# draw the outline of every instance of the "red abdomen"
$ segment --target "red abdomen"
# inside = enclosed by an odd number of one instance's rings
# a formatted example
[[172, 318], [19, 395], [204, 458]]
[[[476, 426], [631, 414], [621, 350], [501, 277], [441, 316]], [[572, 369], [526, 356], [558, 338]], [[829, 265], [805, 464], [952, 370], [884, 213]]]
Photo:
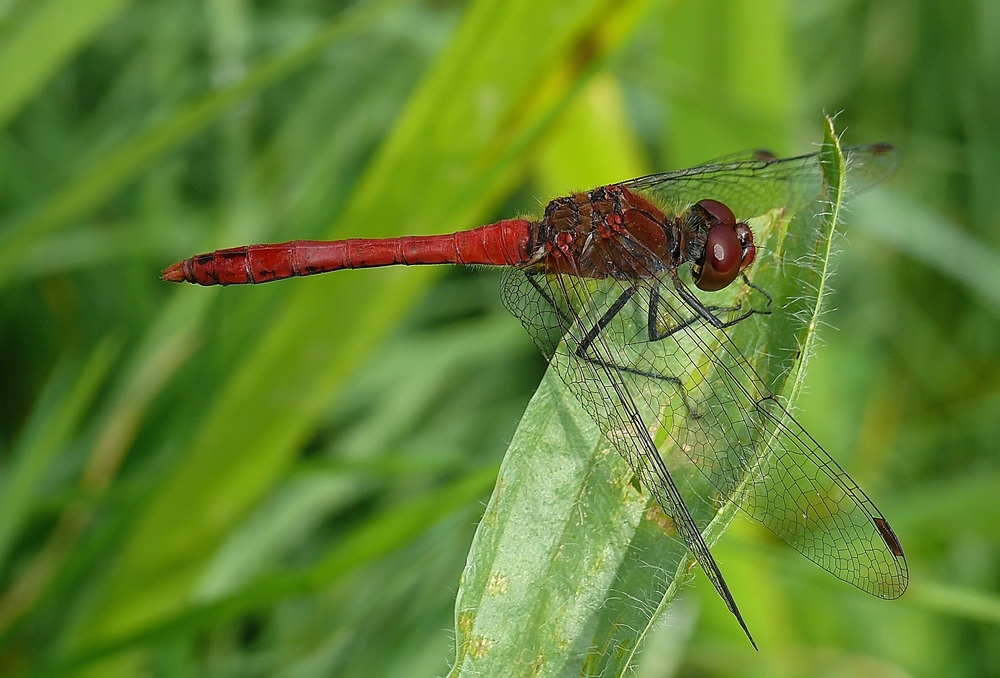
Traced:
[[202, 285], [254, 284], [292, 277], [312, 275], [340, 269], [377, 267], [391, 265], [443, 264], [517, 265], [527, 263], [531, 255], [536, 223], [516, 219], [502, 221], [471, 230], [444, 235], [373, 239], [354, 238], [335, 241], [293, 241], [277, 244], [250, 245], [201, 254], [175, 264], [162, 272], [161, 279], [173, 282], [185, 281]]

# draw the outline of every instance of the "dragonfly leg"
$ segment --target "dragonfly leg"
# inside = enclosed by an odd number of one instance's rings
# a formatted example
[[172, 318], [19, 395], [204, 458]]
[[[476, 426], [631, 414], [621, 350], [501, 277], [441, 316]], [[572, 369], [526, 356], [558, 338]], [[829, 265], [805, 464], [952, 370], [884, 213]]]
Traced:
[[[660, 295], [658, 287], [654, 287], [651, 292], [648, 313], [648, 341], [660, 341], [704, 319], [700, 314], [689, 317], [666, 328], [661, 332], [659, 326]], [[738, 311], [740, 306], [705, 306], [704, 309], [718, 320], [717, 312], [728, 313]], [[721, 322], [723, 327], [727, 327], [749, 316], [748, 313], [733, 321], [726, 323]], [[719, 326], [712, 322], [713, 326]]]
[[[767, 302], [765, 306], [770, 307], [773, 301], [773, 297], [764, 289], [751, 282], [745, 273], [740, 274], [745, 285], [756, 291], [766, 298]], [[771, 311], [761, 310], [763, 311], [757, 311], [763, 314], [767, 314]]]
[[[741, 304], [733, 307], [706, 306], [693, 294], [688, 290], [675, 271], [671, 271], [671, 276], [678, 295], [686, 305], [694, 311], [697, 315], [672, 326], [661, 332], [658, 327], [660, 295], [658, 287], [653, 287], [650, 295], [649, 320], [648, 332], [650, 341], [657, 341], [667, 337], [689, 326], [699, 320], [704, 320], [717, 329], [723, 329], [733, 326], [755, 314], [767, 314], [771, 311], [752, 308], [730, 320], [724, 322], [715, 312], [732, 312], [740, 310]], [[744, 282], [767, 298], [767, 306], [771, 304], [772, 298], [768, 293], [753, 284], [744, 276]]]
[[683, 392], [682, 381], [677, 377], [656, 372], [647, 372], [628, 365], [621, 365], [609, 360], [593, 355], [591, 350], [601, 332], [605, 330], [615, 317], [637, 292], [636, 288], [627, 288], [604, 314], [586, 333], [577, 346], [574, 352], [578, 358], [599, 366], [607, 370], [612, 370], [663, 381], [670, 383]]
[[[612, 361], [593, 355], [591, 350], [601, 332], [611, 323], [614, 318], [634, 296], [638, 290], [634, 287], [629, 287], [622, 293], [595, 324], [587, 330], [573, 352], [578, 358], [607, 370], [615, 370], [648, 378], [666, 381], [683, 391], [680, 379], [675, 376], [643, 371], [627, 365], [620, 365]], [[534, 275], [528, 273], [526, 278], [539, 294], [552, 308], [559, 318], [562, 331], [567, 334], [573, 325], [584, 326], [581, 318], [560, 307], [548, 290], [536, 281]]]

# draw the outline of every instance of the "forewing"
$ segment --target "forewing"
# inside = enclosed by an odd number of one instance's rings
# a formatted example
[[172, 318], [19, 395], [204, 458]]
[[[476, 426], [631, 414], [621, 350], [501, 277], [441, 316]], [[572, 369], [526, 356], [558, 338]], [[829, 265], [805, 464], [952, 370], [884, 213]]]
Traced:
[[[690, 507], [695, 496], [703, 500], [691, 509], [708, 517], [716, 507], [731, 500], [789, 544], [832, 574], [878, 597], [896, 598], [908, 583], [905, 561], [885, 518], [846, 472], [791, 417], [724, 330], [711, 326], [677, 295], [669, 276], [632, 281], [588, 280], [566, 275], [532, 275], [511, 269], [503, 280], [504, 303], [521, 320], [561, 377], [668, 514], [689, 546], [698, 542], [685, 524], [687, 511], [659, 453], [646, 442], [669, 438], [669, 444], [660, 446], [675, 472], [680, 468]], [[723, 322], [742, 316], [754, 291], [749, 286], [719, 305], [715, 311]], [[678, 463], [678, 451], [711, 483], [701, 487]], [[650, 341], [650, 307], [657, 334], [668, 336]], [[743, 322], [768, 321], [759, 314]]]
[[[648, 308], [639, 293], [646, 289], [612, 279], [588, 279], [566, 274], [535, 274], [509, 268], [503, 275], [502, 296], [505, 306], [518, 317], [564, 383], [593, 418], [615, 449], [626, 459], [641, 483], [672, 520], [677, 530], [744, 629], [745, 625], [720, 571], [703, 539], [692, 509], [704, 524], [715, 514], [713, 501], [704, 501], [690, 510], [684, 499], [705, 498], [708, 493], [704, 488], [683, 494], [655, 443], [662, 406], [682, 397], [681, 375], [651, 378], [646, 372], [672, 364], [679, 348], [675, 342], [659, 342], [654, 345], [647, 341]], [[691, 474], [680, 468], [685, 484], [706, 480], [691, 467]]]
[[[751, 151], [721, 158], [693, 168], [638, 178], [621, 184], [651, 199], [669, 214], [677, 214], [701, 199], [709, 198], [721, 201], [731, 208], [738, 220], [747, 220], [764, 214], [774, 209], [782, 209], [792, 214], [821, 197], [826, 184], [819, 153], [777, 160], [766, 151]], [[878, 143], [844, 149], [848, 181], [845, 192], [849, 196], [867, 189], [892, 174], [898, 164], [898, 151], [887, 143]]]
[[[783, 407], [770, 386], [760, 378], [745, 353], [736, 347], [728, 332], [703, 322], [682, 327], [679, 335], [660, 340], [695, 346], [684, 368], [698, 375], [687, 388], [684, 406], [674, 410], [667, 424], [675, 446], [705, 473], [722, 496], [734, 498], [748, 514], [824, 569], [869, 593], [884, 598], [897, 598], [906, 588], [908, 576], [902, 551], [886, 520], [860, 488]], [[660, 323], [669, 324], [687, 312], [687, 305], [664, 283], [657, 315]], [[766, 318], [756, 317], [745, 322], [767, 322]]]

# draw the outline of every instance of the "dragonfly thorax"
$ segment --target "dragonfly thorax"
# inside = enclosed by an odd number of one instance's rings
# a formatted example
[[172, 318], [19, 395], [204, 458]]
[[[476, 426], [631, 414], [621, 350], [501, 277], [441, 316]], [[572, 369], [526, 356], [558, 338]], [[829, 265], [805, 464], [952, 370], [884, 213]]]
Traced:
[[737, 222], [731, 210], [720, 202], [708, 199], [701, 200], [675, 217], [668, 216], [648, 199], [619, 185], [610, 185], [552, 200], [547, 206], [543, 218], [534, 225], [534, 253], [529, 263], [544, 272], [565, 273], [588, 278], [613, 278], [625, 280], [652, 277], [690, 262], [698, 288], [708, 291], [719, 290], [729, 285], [753, 260], [755, 253], [752, 234], [746, 223]]
[[545, 272], [568, 273], [582, 277], [627, 279], [648, 278], [678, 264], [674, 222], [648, 200], [618, 185], [610, 185], [551, 201], [546, 208], [544, 216], [536, 225], [536, 254], [531, 261]]

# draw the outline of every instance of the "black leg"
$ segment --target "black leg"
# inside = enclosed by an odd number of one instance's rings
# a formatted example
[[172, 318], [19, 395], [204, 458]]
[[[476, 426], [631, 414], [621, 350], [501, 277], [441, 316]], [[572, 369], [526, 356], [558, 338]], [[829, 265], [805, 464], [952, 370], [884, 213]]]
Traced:
[[[671, 375], [643, 371], [631, 366], [623, 365], [590, 354], [591, 349], [600, 334], [634, 296], [638, 290], [634, 287], [629, 287], [621, 294], [602, 316], [584, 335], [573, 351], [579, 359], [607, 370], [613, 370], [652, 379], [665, 381], [672, 384], [683, 393], [683, 388], [679, 379]], [[585, 327], [580, 317], [561, 308], [551, 294], [535, 280], [533, 274], [528, 274], [527, 278], [529, 282], [560, 318], [564, 331], [568, 331], [573, 324]]]
[[[682, 320], [660, 332], [658, 325], [660, 296], [658, 287], [652, 287], [650, 295], [650, 303], [648, 311], [648, 341], [658, 341], [671, 336], [680, 331], [703, 319], [701, 314]], [[721, 312], [727, 313], [739, 310], [739, 306], [703, 306], [704, 310], [717, 320], [716, 313]], [[731, 324], [735, 324], [749, 315], [749, 314], [729, 323], [722, 323], [721, 327], [727, 327]], [[713, 326], [718, 326], [713, 322]]]
[[[644, 371], [633, 366], [619, 364], [610, 359], [594, 355], [593, 348], [600, 335], [635, 296], [639, 290], [635, 287], [627, 287], [597, 321], [588, 330], [581, 317], [570, 308], [562, 308], [547, 288], [538, 282], [533, 274], [528, 273], [526, 278], [558, 317], [564, 335], [575, 325], [586, 332], [572, 351], [578, 358], [607, 370], [612, 370], [670, 383], [687, 399], [681, 380], [675, 376], [652, 371]], [[647, 337], [650, 342], [660, 341], [700, 321], [706, 321], [714, 327], [722, 329], [735, 325], [756, 313], [766, 312], [752, 309], [729, 321], [723, 321], [714, 313], [738, 311], [739, 307], [706, 306], [685, 288], [679, 278], [675, 283], [679, 296], [696, 314], [661, 332], [657, 325], [662, 301], [658, 286], [650, 286], [650, 297], [647, 318]]]
[[[649, 315], [649, 341], [657, 341], [669, 336], [679, 330], [689, 326], [699, 319], [704, 320], [717, 329], [723, 329], [733, 326], [755, 314], [766, 314], [770, 312], [751, 309], [729, 321], [722, 321], [714, 312], [719, 311], [730, 312], [739, 310], [740, 306], [732, 307], [726, 307], [706, 306], [694, 295], [687, 288], [680, 279], [677, 273], [674, 269], [671, 274], [675, 289], [681, 298], [698, 316], [688, 319], [662, 333], [657, 329], [655, 320], [658, 316], [659, 288], [653, 287], [651, 293]], [[769, 306], [772, 299], [768, 294], [756, 286], [749, 285], [754, 289], [762, 293], [768, 300]], [[748, 279], [744, 276], [744, 281], [750, 284]]]

